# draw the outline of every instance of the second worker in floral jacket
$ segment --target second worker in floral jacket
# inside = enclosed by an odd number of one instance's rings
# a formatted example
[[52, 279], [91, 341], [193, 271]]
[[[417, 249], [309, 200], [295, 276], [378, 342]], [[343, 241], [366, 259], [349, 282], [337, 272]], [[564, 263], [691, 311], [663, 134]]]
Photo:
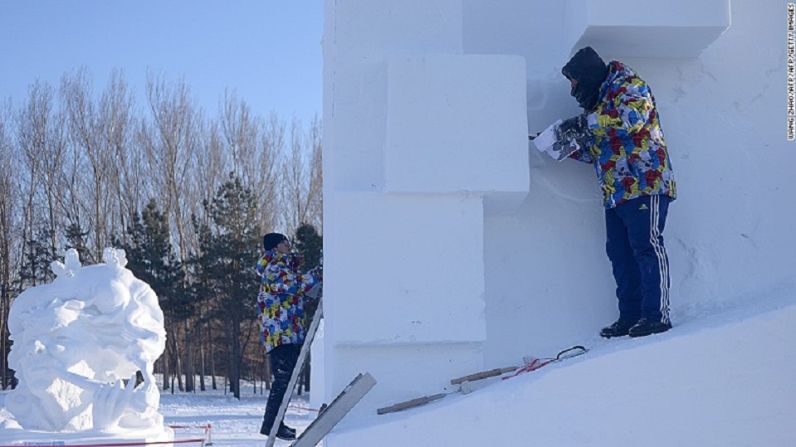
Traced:
[[[266, 406], [263, 423], [260, 430], [261, 434], [268, 435], [275, 421], [279, 407], [287, 391], [287, 387], [294, 368], [296, 367], [300, 350], [305, 338], [305, 294], [322, 279], [322, 271], [320, 267], [315, 268], [304, 274], [300, 273], [300, 260], [297, 254], [292, 252], [287, 237], [279, 233], [269, 233], [264, 236], [263, 241], [264, 254], [255, 266], [261, 280], [260, 291], [257, 298], [257, 306], [260, 324], [260, 339], [270, 357], [274, 379]], [[295, 430], [281, 423], [276, 435], [278, 438], [288, 440], [295, 439]]]

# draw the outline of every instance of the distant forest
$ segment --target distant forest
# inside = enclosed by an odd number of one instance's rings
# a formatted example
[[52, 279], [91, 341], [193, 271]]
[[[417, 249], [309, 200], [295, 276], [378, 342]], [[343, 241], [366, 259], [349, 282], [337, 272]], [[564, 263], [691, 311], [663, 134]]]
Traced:
[[[127, 250], [128, 269], [155, 289], [166, 318], [167, 350], [155, 365], [166, 390], [191, 392], [224, 386], [238, 398], [241, 378], [269, 385], [271, 374], [259, 342], [255, 303], [259, 280], [252, 268], [261, 253], [262, 235], [273, 230], [287, 234], [304, 256], [306, 270], [317, 264], [321, 251], [322, 211], [321, 126], [317, 118], [310, 123], [285, 119], [273, 113], [262, 116], [254, 113], [245, 101], [226, 91], [222, 96], [217, 116], [211, 116], [196, 103], [185, 80], [171, 81], [149, 75], [145, 87], [145, 104], [136, 104], [133, 90], [120, 72], [114, 72], [102, 90], [96, 90], [86, 69], [64, 74], [58, 87], [38, 81], [30, 85], [25, 100], [0, 102], [0, 384], [4, 390], [17, 383], [6, 361], [11, 345], [7, 320], [11, 304], [23, 290], [53, 280], [49, 264], [71, 248], [77, 249], [84, 265], [100, 262], [103, 248], [113, 246]], [[216, 384], [217, 377], [225, 377], [224, 384]]]

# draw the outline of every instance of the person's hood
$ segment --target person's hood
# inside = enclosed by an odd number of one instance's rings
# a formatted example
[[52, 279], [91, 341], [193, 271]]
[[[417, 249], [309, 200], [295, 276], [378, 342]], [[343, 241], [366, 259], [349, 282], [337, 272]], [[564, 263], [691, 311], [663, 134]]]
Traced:
[[608, 74], [600, 90], [600, 98], [605, 93], [604, 91], [610, 84], [624, 83], [628, 78], [637, 77], [636, 73], [631, 68], [619, 61], [611, 61], [608, 65]]
[[609, 72], [608, 67], [592, 47], [584, 47], [577, 52], [567, 63], [562, 69], [562, 74], [569, 79], [573, 79], [577, 81], [575, 87], [571, 89], [570, 93], [584, 110], [589, 111], [594, 110], [599, 100], [601, 87], [608, 76]]

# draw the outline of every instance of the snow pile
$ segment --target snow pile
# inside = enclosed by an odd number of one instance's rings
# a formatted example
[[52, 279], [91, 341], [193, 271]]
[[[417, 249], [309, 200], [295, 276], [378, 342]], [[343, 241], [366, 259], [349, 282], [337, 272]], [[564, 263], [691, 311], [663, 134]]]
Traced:
[[[149, 286], [124, 268], [127, 262], [124, 251], [107, 248], [103, 256], [104, 264], [83, 267], [75, 250], [67, 251], [65, 263], [53, 262], [51, 267], [57, 278], [54, 282], [29, 289], [16, 298], [10, 310], [9, 325], [13, 345], [9, 357], [9, 364], [16, 372], [19, 382], [17, 388], [6, 396], [4, 417], [0, 414], [1, 440], [31, 439], [30, 431], [69, 432], [90, 437], [138, 438], [168, 434], [158, 409], [160, 395], [153, 374], [153, 363], [164, 351], [166, 334], [157, 296]], [[143, 383], [135, 377], [138, 371], [143, 377]]]
[[400, 413], [344, 421], [337, 431], [327, 438], [328, 447], [376, 445], [411, 445], [415, 447], [449, 445], [468, 446], [515, 445], [574, 446], [642, 445], [650, 447], [693, 446], [796, 446], [796, 427], [792, 423], [796, 410], [796, 390], [791, 383], [796, 368], [796, 330], [796, 297], [791, 289], [773, 300], [758, 301], [755, 305], [687, 322], [666, 333], [639, 339], [591, 340], [589, 353], [505, 381], [497, 380], [468, 395], [451, 395], [440, 402]]

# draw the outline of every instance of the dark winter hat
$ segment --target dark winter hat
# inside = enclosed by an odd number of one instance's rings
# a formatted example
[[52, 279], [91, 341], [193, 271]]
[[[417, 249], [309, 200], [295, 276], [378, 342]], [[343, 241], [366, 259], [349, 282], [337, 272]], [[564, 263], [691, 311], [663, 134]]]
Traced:
[[285, 235], [278, 233], [269, 233], [263, 236], [263, 248], [267, 251], [274, 249], [277, 245], [283, 241], [287, 241], [287, 237]]
[[592, 47], [584, 47], [577, 52], [562, 69], [562, 74], [569, 79], [578, 81], [570, 93], [577, 101], [580, 106], [586, 110], [590, 110], [594, 109], [599, 99], [599, 91], [602, 84], [608, 76], [608, 67]]

